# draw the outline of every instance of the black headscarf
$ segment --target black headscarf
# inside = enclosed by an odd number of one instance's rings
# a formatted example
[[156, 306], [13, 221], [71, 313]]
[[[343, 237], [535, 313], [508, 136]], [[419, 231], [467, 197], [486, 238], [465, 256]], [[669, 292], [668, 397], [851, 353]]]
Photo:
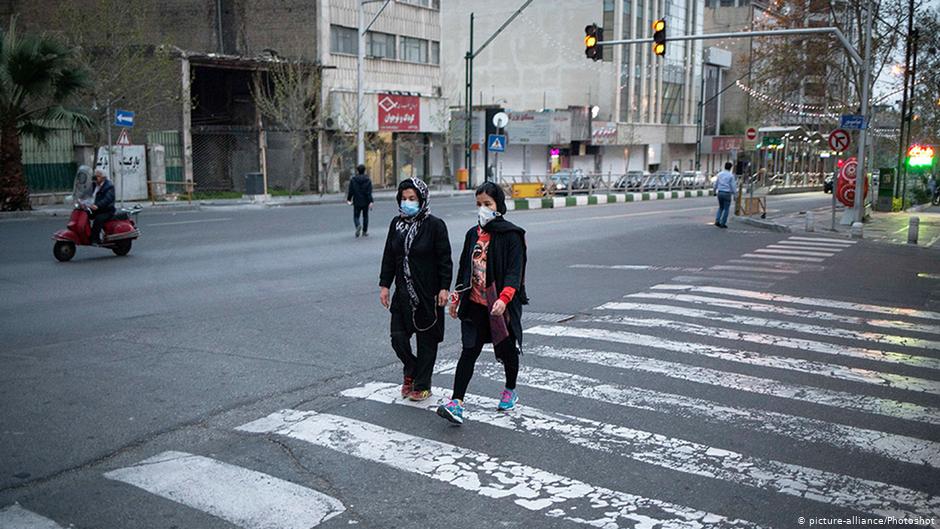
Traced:
[[418, 213], [410, 217], [401, 212], [396, 224], [396, 231], [404, 241], [403, 273], [406, 287], [412, 309], [416, 309], [421, 304], [414, 285], [409, 260], [411, 246], [421, 226], [430, 213], [429, 202], [429, 190], [427, 185], [421, 180], [417, 178], [411, 178], [400, 182], [397, 193], [397, 201], [400, 207], [403, 191], [407, 189], [414, 189], [418, 196], [420, 208]]

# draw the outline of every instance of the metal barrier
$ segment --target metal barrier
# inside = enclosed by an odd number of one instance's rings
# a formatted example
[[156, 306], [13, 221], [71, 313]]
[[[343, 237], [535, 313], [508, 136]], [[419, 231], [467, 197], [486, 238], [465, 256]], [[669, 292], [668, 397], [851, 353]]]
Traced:
[[711, 184], [703, 175], [669, 173], [641, 174], [586, 173], [574, 171], [539, 175], [500, 175], [498, 182], [511, 197], [513, 184], [541, 184], [543, 188], [543, 196], [570, 196], [580, 194], [609, 194], [643, 192], [676, 191], [695, 190], [710, 188]]

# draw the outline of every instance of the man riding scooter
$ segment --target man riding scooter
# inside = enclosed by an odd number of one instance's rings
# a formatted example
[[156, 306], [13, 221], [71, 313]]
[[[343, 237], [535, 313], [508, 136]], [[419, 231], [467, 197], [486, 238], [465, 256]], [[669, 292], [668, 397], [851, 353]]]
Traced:
[[91, 231], [91, 243], [97, 245], [102, 243], [101, 236], [105, 223], [114, 217], [115, 209], [115, 190], [113, 185], [101, 169], [96, 169], [94, 174], [95, 180], [95, 188], [92, 197], [93, 203], [88, 206], [92, 210], [91, 217], [93, 220]]

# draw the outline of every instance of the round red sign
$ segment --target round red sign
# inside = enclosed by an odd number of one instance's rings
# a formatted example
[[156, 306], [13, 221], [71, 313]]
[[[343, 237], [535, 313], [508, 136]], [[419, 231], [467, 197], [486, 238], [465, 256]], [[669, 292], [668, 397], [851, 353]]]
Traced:
[[758, 131], [754, 128], [752, 127], [747, 129], [746, 134], [746, 138], [748, 141], [752, 141], [756, 140]]

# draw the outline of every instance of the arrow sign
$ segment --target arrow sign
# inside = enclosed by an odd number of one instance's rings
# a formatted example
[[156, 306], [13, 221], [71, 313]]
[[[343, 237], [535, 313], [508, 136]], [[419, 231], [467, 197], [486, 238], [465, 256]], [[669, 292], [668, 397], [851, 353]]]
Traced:
[[491, 152], [505, 152], [505, 148], [507, 143], [505, 135], [497, 134], [488, 134], [487, 149]]
[[843, 129], [836, 129], [831, 132], [828, 138], [828, 144], [833, 151], [841, 152], [847, 150], [851, 142], [849, 133]]
[[121, 127], [133, 127], [134, 123], [135, 113], [131, 111], [121, 110], [115, 110], [115, 121], [114, 125]]

